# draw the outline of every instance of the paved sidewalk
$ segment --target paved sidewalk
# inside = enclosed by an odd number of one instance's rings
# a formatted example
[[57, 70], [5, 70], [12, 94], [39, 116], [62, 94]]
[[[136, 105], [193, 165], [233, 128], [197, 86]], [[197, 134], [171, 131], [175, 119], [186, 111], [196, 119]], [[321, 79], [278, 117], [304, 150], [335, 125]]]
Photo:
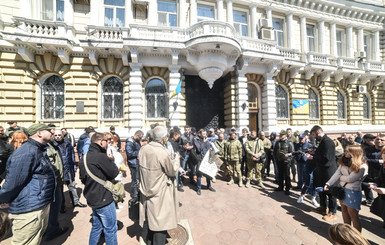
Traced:
[[[292, 195], [287, 196], [282, 192], [273, 192], [276, 185], [272, 183], [273, 178], [269, 178], [265, 183], [267, 189], [263, 190], [253, 185], [249, 188], [240, 188], [236, 185], [227, 185], [224, 181], [219, 179], [212, 185], [216, 190], [215, 194], [206, 189], [202, 189], [202, 195], [198, 197], [193, 186], [185, 186], [183, 193], [179, 192], [179, 199], [183, 205], [180, 209], [180, 218], [186, 220], [190, 227], [194, 245], [200, 245], [229, 244], [233, 245], [240, 244], [270, 244], [274, 245], [285, 244], [331, 244], [328, 238], [327, 232], [329, 224], [342, 222], [341, 212], [338, 211], [337, 220], [330, 222], [322, 221], [322, 216], [311, 211], [312, 206], [308, 199], [302, 204], [297, 204], [298, 191], [292, 191]], [[61, 226], [70, 228], [67, 233], [49, 242], [45, 242], [41, 244], [51, 244], [55, 245], [62, 244], [79, 245], [88, 244], [88, 239], [91, 228], [90, 217], [91, 211], [89, 207], [72, 209], [67, 189], [65, 188], [67, 213], [60, 215]], [[117, 215], [119, 222], [118, 238], [119, 244], [139, 244], [139, 239], [142, 231], [140, 227], [128, 219], [128, 198], [125, 199], [124, 206]], [[362, 206], [360, 217], [364, 228], [363, 235], [370, 240], [372, 244], [385, 244], [385, 230], [380, 219], [370, 213], [368, 206]], [[5, 245], [10, 244], [10, 238], [0, 242]], [[129, 176], [125, 181], [127, 190], [129, 190]], [[83, 188], [81, 182], [77, 179], [78, 187]], [[81, 202], [86, 203], [82, 194]], [[205, 185], [205, 178], [201, 180]]]

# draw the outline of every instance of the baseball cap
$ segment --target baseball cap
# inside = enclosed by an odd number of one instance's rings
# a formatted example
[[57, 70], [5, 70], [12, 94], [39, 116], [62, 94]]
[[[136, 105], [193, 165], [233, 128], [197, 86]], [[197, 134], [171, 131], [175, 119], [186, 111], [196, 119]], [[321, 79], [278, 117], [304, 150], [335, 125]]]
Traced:
[[362, 137], [365, 139], [374, 139], [377, 137], [372, 134], [367, 134]]
[[35, 123], [37, 124], [33, 124], [26, 130], [28, 130], [28, 134], [31, 136], [36, 134], [37, 132], [45, 130], [50, 130], [55, 128], [53, 127], [49, 127], [49, 126], [45, 124]]
[[232, 126], [231, 131], [236, 131], [236, 129], [237, 128], [233, 127]]
[[287, 131], [285, 130], [281, 130], [280, 133], [280, 135], [287, 135]]
[[10, 121], [6, 124], [12, 124], [16, 123], [16, 121]]
[[214, 130], [215, 129], [211, 128], [210, 127], [209, 132], [214, 132]]
[[304, 132], [303, 134], [298, 136], [300, 138], [305, 138], [307, 136]]
[[110, 130], [115, 130], [115, 128], [116, 127], [112, 126], [111, 125]]

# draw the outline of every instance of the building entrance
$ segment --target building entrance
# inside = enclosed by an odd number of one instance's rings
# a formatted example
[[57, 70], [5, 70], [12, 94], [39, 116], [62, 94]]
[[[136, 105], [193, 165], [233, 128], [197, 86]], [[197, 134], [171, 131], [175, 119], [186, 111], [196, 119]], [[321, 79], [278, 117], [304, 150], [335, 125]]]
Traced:
[[194, 127], [198, 130], [201, 128], [205, 128], [207, 129], [212, 128], [216, 129], [219, 128], [224, 127], [224, 85], [225, 83], [224, 78], [221, 78], [216, 81], [212, 89], [209, 88], [207, 82], [203, 80], [198, 76], [185, 76], [186, 112], [186, 121], [187, 125]]

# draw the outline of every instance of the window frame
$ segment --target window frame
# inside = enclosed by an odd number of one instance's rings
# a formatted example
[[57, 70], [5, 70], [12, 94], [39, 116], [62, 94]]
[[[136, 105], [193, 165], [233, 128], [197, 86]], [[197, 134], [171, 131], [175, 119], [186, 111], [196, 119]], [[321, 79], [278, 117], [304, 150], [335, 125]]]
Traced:
[[[154, 120], [152, 121], [166, 120], [168, 119], [169, 111], [169, 101], [168, 94], [169, 96], [168, 89], [168, 85], [165, 80], [161, 77], [157, 76], [150, 76], [144, 84], [144, 98], [145, 104], [144, 102], [145, 118], [147, 120]], [[165, 93], [163, 94], [165, 99], [165, 117], [157, 117], [157, 115], [154, 116], [156, 117], [148, 117], [148, 113], [147, 106], [148, 106], [146, 88], [149, 82], [154, 79], [157, 79], [163, 82], [163, 83], [165, 87]], [[155, 101], [155, 107], [154, 109], [156, 115], [157, 113], [157, 104]]]
[[[127, 0], [124, 0], [124, 6], [110, 5], [104, 3], [104, 0], [103, 1], [103, 26], [108, 27], [125, 27], [126, 23], [126, 10]], [[107, 8], [109, 9], [113, 9], [113, 22], [112, 26], [106, 25], [105, 19], [106, 17], [106, 12], [105, 12]], [[117, 26], [117, 9], [123, 9], [124, 16], [123, 25], [124, 26]]]
[[[364, 39], [363, 42], [363, 48], [366, 53], [366, 58], [369, 60], [373, 59], [372, 58], [372, 49], [373, 45], [372, 41], [373, 39], [371, 34], [369, 33], [364, 33], [363, 38]], [[365, 44], [366, 42], [366, 37], [369, 37], [369, 44]]]
[[[178, 1], [174, 0], [157, 0], [157, 14], [158, 18], [157, 20], [158, 26], [173, 27], [178, 27]], [[175, 16], [176, 14], [176, 24], [175, 26], [171, 26], [169, 16], [170, 18], [170, 13], [173, 14], [173, 12], [169, 12], [159, 11], [158, 8], [159, 2], [164, 2], [175, 3], [176, 9]], [[159, 21], [159, 13], [166, 14], [167, 19], [166, 17], [167, 22], [166, 25], [161, 24]]]
[[[63, 78], [63, 77], [58, 74], [54, 73], [48, 73], [50, 74], [46, 74], [40, 78], [39, 85], [39, 111], [40, 109], [39, 117], [41, 121], [63, 121], [65, 117], [65, 98], [66, 100], [65, 93], [65, 82]], [[44, 92], [44, 86], [47, 81], [52, 77], [55, 77], [53, 76], [59, 77], [63, 83], [63, 91], [58, 95], [63, 95], [63, 106], [62, 118], [56, 118], [58, 117], [52, 118], [46, 118], [44, 115], [45, 99], [45, 95], [49, 95]], [[57, 102], [55, 98], [56, 98], [58, 94], [54, 92], [53, 97], [54, 95], [54, 105]]]
[[[313, 88], [309, 88], [308, 92], [309, 108], [309, 119], [314, 120], [320, 120], [320, 95], [317, 89]], [[313, 92], [316, 96], [317, 112], [317, 117], [312, 117], [310, 111], [311, 113], [311, 105], [312, 105], [310, 97], [310, 91], [314, 91]]]
[[[43, 16], [43, 4], [45, 0], [41, 0], [37, 2], [39, 5], [39, 16], [40, 20], [48, 21], [52, 21], [65, 22], [65, 0], [46, 0], [48, 1], [52, 1], [52, 19], [45, 19]], [[63, 3], [63, 18], [62, 20], [58, 19], [57, 1], [59, 1]]]
[[[100, 115], [101, 120], [124, 120], [124, 83], [121, 78], [118, 77], [114, 75], [110, 75], [110, 76], [105, 77], [101, 83], [100, 94], [100, 104], [101, 108]], [[110, 95], [114, 96], [115, 95], [119, 95], [119, 93], [115, 92], [109, 92], [105, 93], [104, 90], [105, 83], [110, 79], [111, 79], [114, 78], [120, 82], [122, 86], [122, 90], [121, 94], [122, 98], [122, 117], [105, 117], [104, 112], [104, 95]], [[112, 108], [115, 107], [115, 99], [113, 96], [112, 103]], [[114, 111], [110, 113], [114, 114]]]
[[[201, 22], [202, 21], [207, 21], [216, 20], [216, 5], [215, 3], [207, 2], [198, 1], [197, 4], [197, 23]], [[198, 7], [201, 6], [212, 7], [213, 9], [213, 14], [214, 14], [213, 18], [203, 17], [204, 16], [199, 16], [198, 11]]]
[[[277, 41], [277, 45], [281, 47], [286, 47], [286, 39], [285, 30], [286, 26], [285, 19], [281, 17], [275, 16], [272, 18], [272, 22], [275, 38], [276, 38], [275, 40]], [[274, 20], [279, 20], [281, 22], [282, 26], [282, 30], [280, 31], [282, 35], [282, 43], [283, 41], [282, 45], [279, 45], [277, 36], [277, 32], [278, 32], [274, 27]]]
[[[345, 57], [346, 55], [346, 31], [343, 29], [337, 29], [336, 32], [336, 38], [337, 56], [341, 57]], [[338, 40], [338, 33], [340, 32], [342, 33], [341, 38], [341, 40]], [[341, 45], [341, 54], [339, 51], [339, 45], [338, 47], [339, 42]]]
[[[363, 95], [363, 103], [362, 101], [363, 109], [363, 120], [371, 120], [372, 113], [370, 112], [372, 111], [371, 104], [371, 98], [370, 94], [366, 93], [364, 94]], [[368, 100], [367, 103], [366, 107], [367, 105], [367, 117], [365, 117], [365, 107], [364, 103], [366, 102], [364, 100], [365, 96]]]
[[[233, 25], [236, 31], [236, 33], [242, 37], [249, 37], [250, 35], [250, 31], [249, 24], [250, 20], [249, 15], [249, 11], [248, 11], [244, 9], [238, 8], [233, 8]], [[234, 16], [235, 12], [242, 13], [244, 13], [246, 17], [246, 24], [238, 22], [235, 22], [235, 20]], [[241, 28], [243, 24], [245, 27], [246, 25], [246, 35], [242, 35], [242, 33], [239, 33], [236, 28], [235, 24], [240, 25]]]
[[[337, 101], [336, 99], [337, 105], [337, 119], [340, 120], [347, 120], [348, 116], [347, 118], [347, 98], [346, 94], [343, 90], [339, 89], [337, 91]], [[340, 117], [339, 115], [338, 104], [338, 94], [339, 92], [342, 96], [344, 100], [343, 111], [344, 117]]]
[[[310, 52], [317, 52], [317, 38], [316, 25], [311, 23], [306, 23], [306, 39], [309, 53]], [[308, 33], [308, 26], [312, 26], [313, 32], [313, 36], [309, 36]], [[310, 50], [310, 38], [314, 39], [313, 40], [314, 45], [312, 46], [314, 46], [314, 50]]]
[[[275, 89], [276, 108], [276, 118], [279, 119], [284, 120], [288, 120], [290, 117], [290, 103], [289, 105], [290, 96], [289, 92], [287, 88], [281, 84], [276, 84]], [[278, 97], [276, 92], [277, 88], [277, 87], [281, 87], [284, 92], [285, 92], [287, 96], [286, 107], [287, 117], [280, 117], [278, 114]]]

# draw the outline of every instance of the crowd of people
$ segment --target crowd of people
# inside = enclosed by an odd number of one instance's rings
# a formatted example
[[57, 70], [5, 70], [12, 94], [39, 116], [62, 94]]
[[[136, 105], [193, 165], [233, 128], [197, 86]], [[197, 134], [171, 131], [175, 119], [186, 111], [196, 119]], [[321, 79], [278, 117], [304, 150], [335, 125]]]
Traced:
[[[131, 178], [130, 195], [132, 204], [139, 199], [140, 205], [140, 224], [147, 222], [149, 230], [147, 238], [148, 244], [164, 244], [167, 230], [176, 227], [178, 202], [177, 191], [184, 192], [184, 185], [188, 184], [193, 185], [197, 195], [202, 195], [202, 189], [215, 192], [213, 184], [218, 180], [200, 172], [200, 168], [205, 155], [212, 151], [222, 163], [218, 175], [230, 185], [237, 184], [241, 188], [249, 188], [253, 185], [265, 189], [264, 181], [274, 172], [275, 191], [282, 191], [287, 195], [291, 195], [292, 183], [296, 183], [295, 189], [301, 191], [297, 203], [303, 203], [308, 193], [315, 212], [324, 214], [323, 219], [328, 221], [336, 219], [338, 198], [344, 223], [353, 226], [358, 233], [363, 229], [358, 215], [362, 205], [371, 205], [371, 211], [383, 219], [385, 228], [385, 134], [374, 135], [357, 132], [356, 136], [343, 134], [338, 138], [333, 140], [326, 135], [320, 126], [315, 126], [301, 134], [289, 128], [278, 133], [273, 132], [267, 137], [264, 132], [250, 131], [245, 127], [239, 136], [235, 127], [226, 132], [223, 128], [206, 130], [185, 126], [183, 132], [176, 126], [168, 130], [164, 126], [153, 125], [146, 134], [140, 130], [136, 131], [133, 136], [128, 138], [123, 149], [120, 138], [112, 125], [109, 132], [99, 133], [92, 126], [87, 127], [76, 143], [75, 137], [64, 128], [56, 129], [55, 125], [33, 124], [28, 129], [18, 126], [17, 122], [11, 121], [7, 130], [0, 126], [0, 182], [5, 180], [0, 189], [0, 208], [7, 208], [13, 221], [12, 244], [39, 244], [43, 238], [48, 241], [65, 233], [69, 227], [61, 227], [58, 221], [59, 213], [65, 213], [67, 207], [62, 188], [67, 186], [73, 208], [83, 208], [88, 206], [92, 207], [92, 227], [88, 244], [97, 244], [102, 234], [107, 244], [117, 244], [117, 224], [116, 213], [124, 206], [115, 202], [112, 193], [101, 183], [106, 181], [119, 182], [130, 173]], [[87, 201], [87, 205], [80, 202], [75, 180], [78, 167], [79, 177], [84, 186], [83, 193]], [[4, 221], [8, 219], [2, 211], [0, 218]], [[206, 185], [202, 188], [202, 176], [206, 178]], [[374, 199], [373, 191], [379, 193]], [[32, 223], [30, 217], [37, 217]], [[75, 162], [77, 152], [79, 161]], [[364, 190], [365, 200], [362, 200]]]

